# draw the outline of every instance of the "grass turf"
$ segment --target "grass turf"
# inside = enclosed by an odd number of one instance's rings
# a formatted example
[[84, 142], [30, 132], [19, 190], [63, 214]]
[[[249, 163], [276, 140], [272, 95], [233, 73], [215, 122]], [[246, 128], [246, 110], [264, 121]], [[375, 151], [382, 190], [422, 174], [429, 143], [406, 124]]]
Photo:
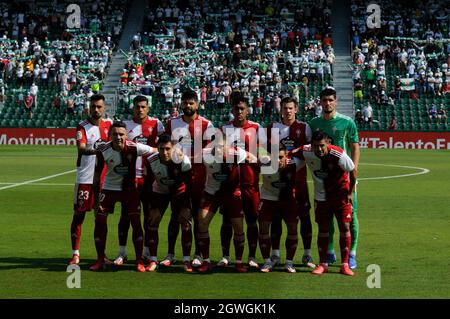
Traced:
[[[72, 216], [73, 185], [74, 181], [75, 152], [75, 147], [1, 146], [0, 151], [0, 163], [2, 170], [0, 181], [0, 232], [2, 236], [0, 243], [0, 298], [263, 298], [450, 298], [448, 253], [450, 249], [450, 198], [448, 194], [450, 175], [448, 169], [449, 151], [411, 150], [363, 150], [359, 172], [358, 198], [360, 229], [360, 241], [358, 251], [358, 268], [354, 277], [346, 277], [338, 274], [340, 268], [332, 266], [329, 274], [319, 277], [312, 276], [309, 269], [299, 267], [302, 252], [300, 240], [295, 262], [299, 273], [287, 274], [280, 268], [269, 274], [254, 272], [239, 275], [230, 268], [204, 275], [183, 273], [181, 262], [169, 269], [151, 273], [136, 273], [134, 266], [134, 257], [130, 230], [128, 246], [130, 262], [120, 269], [97, 273], [89, 272], [88, 267], [95, 259], [93, 232], [94, 221], [92, 213], [85, 218], [81, 243], [81, 289], [68, 289], [66, 267], [71, 253], [69, 229]], [[112, 259], [118, 251], [117, 230], [119, 206], [109, 218], [107, 253]], [[211, 225], [211, 258], [216, 262], [221, 256], [219, 231], [221, 216], [217, 213]], [[378, 264], [381, 270], [381, 289], [370, 289], [366, 286], [369, 274], [366, 270], [369, 264]], [[390, 179], [363, 180], [364, 178], [381, 177], [421, 172], [417, 169], [366, 164], [379, 164], [421, 167], [431, 170], [428, 174]], [[164, 257], [167, 248], [166, 239], [168, 215], [167, 211], [160, 228], [159, 258]], [[8, 188], [16, 184], [65, 172], [69, 173], [60, 176]], [[318, 261], [316, 242], [317, 228], [313, 222], [313, 258]], [[177, 243], [177, 256], [181, 257], [180, 237]], [[283, 237], [281, 253], [284, 260]], [[258, 262], [262, 261], [258, 249]]]

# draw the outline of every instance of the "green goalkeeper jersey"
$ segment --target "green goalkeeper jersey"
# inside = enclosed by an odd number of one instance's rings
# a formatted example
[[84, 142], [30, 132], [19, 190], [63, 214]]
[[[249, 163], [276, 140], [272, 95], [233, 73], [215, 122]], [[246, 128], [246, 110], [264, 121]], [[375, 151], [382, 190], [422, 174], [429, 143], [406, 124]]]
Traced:
[[342, 114], [336, 113], [333, 119], [327, 120], [322, 116], [313, 118], [309, 124], [313, 132], [320, 129], [332, 138], [332, 144], [342, 148], [350, 157], [352, 156], [351, 151], [350, 144], [359, 142], [358, 133], [356, 125], [354, 121], [349, 117]]

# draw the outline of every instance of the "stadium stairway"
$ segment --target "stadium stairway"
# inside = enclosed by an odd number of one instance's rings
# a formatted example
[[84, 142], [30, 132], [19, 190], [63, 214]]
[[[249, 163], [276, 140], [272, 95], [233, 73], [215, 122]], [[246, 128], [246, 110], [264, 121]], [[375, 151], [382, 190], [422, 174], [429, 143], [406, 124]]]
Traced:
[[351, 56], [351, 47], [349, 34], [351, 13], [349, 0], [345, 0], [341, 1], [333, 1], [331, 22], [333, 37], [333, 46], [336, 59], [333, 68], [333, 85], [337, 91], [338, 99], [338, 108], [339, 112], [352, 118], [354, 117], [353, 98], [353, 90], [352, 71], [351, 67], [352, 63]]
[[116, 94], [116, 89], [119, 85], [120, 81], [120, 75], [127, 60], [127, 58], [124, 52], [129, 52], [130, 44], [133, 37], [141, 28], [143, 23], [145, 11], [147, 4], [147, 0], [134, 0], [132, 2], [130, 10], [128, 14], [128, 18], [126, 22], [120, 39], [118, 48], [113, 55], [110, 67], [102, 88], [101, 93], [105, 96], [107, 108], [107, 113], [111, 116], [115, 114], [117, 106], [115, 98]]

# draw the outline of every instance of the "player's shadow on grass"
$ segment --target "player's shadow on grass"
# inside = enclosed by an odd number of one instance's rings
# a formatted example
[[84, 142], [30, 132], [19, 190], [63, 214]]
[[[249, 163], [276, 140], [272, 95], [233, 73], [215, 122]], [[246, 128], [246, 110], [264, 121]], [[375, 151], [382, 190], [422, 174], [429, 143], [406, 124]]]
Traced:
[[[69, 258], [36, 258], [14, 257], [0, 257], [0, 271], [4, 270], [25, 269], [39, 269], [42, 271], [57, 272], [66, 271], [68, 266]], [[84, 259], [79, 265], [81, 270], [88, 270], [91, 265], [95, 263], [95, 259]], [[117, 271], [117, 267], [113, 265], [109, 265], [104, 271], [109, 272], [113, 272]]]

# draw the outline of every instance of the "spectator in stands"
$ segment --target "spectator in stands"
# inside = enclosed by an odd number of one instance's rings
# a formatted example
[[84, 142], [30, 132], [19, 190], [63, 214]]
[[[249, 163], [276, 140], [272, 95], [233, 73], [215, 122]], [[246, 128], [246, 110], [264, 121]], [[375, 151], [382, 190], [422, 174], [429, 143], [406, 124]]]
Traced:
[[372, 107], [370, 103], [366, 103], [368, 104], [364, 107], [362, 113], [363, 111], [364, 120], [365, 124], [369, 126], [370, 128], [372, 125], [372, 121], [373, 111]]
[[30, 95], [32, 96], [35, 108], [36, 106], [37, 108], [37, 97], [39, 89], [37, 85], [33, 81], [33, 83], [30, 88]]
[[361, 102], [363, 102], [363, 85], [361, 81], [359, 80], [357, 80], [354, 86], [354, 95], [355, 99], [357, 99]]
[[437, 108], [435, 103], [433, 103], [431, 107], [428, 110], [428, 114], [430, 121], [431, 121], [437, 118]]
[[391, 114], [391, 117], [389, 123], [389, 130], [397, 130], [398, 126], [397, 119], [395, 115], [396, 114]]
[[438, 129], [441, 122], [442, 121], [443, 121], [444, 127], [447, 128], [447, 120], [446, 111], [443, 104], [441, 104], [439, 110], [437, 112], [437, 121]]
[[361, 127], [364, 121], [364, 118], [362, 113], [360, 109], [356, 109], [355, 116], [355, 121], [358, 127]]
[[25, 98], [24, 102], [25, 106], [25, 110], [28, 115], [29, 119], [32, 119], [33, 115], [32, 109], [33, 105], [34, 99], [30, 92], [29, 92], [27, 96]]

